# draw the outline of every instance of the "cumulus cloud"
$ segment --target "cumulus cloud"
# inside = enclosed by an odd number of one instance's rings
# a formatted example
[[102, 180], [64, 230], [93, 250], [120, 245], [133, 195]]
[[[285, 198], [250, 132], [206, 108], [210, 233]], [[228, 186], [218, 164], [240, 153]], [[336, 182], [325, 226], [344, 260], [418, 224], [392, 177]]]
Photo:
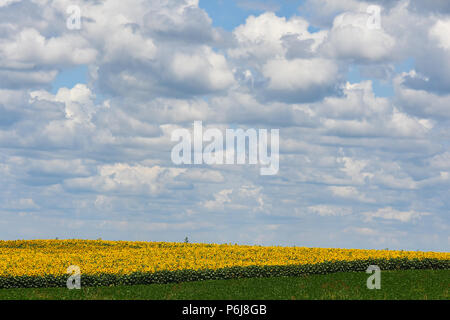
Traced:
[[438, 41], [438, 46], [444, 49], [450, 49], [450, 40], [448, 36], [450, 32], [450, 19], [445, 19], [447, 20], [439, 20], [430, 28], [429, 33], [431, 38], [433, 38]]
[[[332, 0], [308, 1], [286, 18], [283, 3], [239, 1], [244, 11], [251, 8], [262, 13], [248, 17], [232, 30], [226, 32], [198, 0], [78, 1], [82, 14], [81, 30], [66, 29], [67, 7], [74, 1], [0, 1], [0, 185], [0, 233], [6, 238], [73, 237], [176, 241], [188, 235], [196, 241], [362, 247], [396, 246], [403, 249], [442, 249], [448, 238], [447, 214], [450, 206], [449, 115], [449, 83], [448, 4], [438, 0], [429, 2]], [[280, 129], [280, 170], [276, 176], [260, 176], [256, 166], [218, 165], [177, 166], [170, 160], [172, 130], [180, 128], [191, 130], [195, 120], [202, 120], [205, 128]], [[381, 28], [368, 28], [367, 21], [372, 16], [367, 7], [380, 4]], [[87, 69], [87, 79], [63, 79], [66, 71], [76, 66]]]
[[271, 96], [276, 99], [276, 97], [294, 102], [302, 102], [313, 101], [334, 89], [338, 73], [338, 68], [333, 61], [322, 59], [302, 59], [286, 60], [270, 60], [262, 67], [262, 73], [269, 81], [267, 88]]
[[98, 175], [85, 178], [75, 178], [66, 180], [64, 184], [68, 188], [89, 190], [93, 192], [128, 192], [140, 194], [140, 193], [154, 195], [163, 192], [166, 185], [183, 171], [182, 169], [162, 168], [158, 166], [148, 167], [139, 165], [133, 166], [126, 164], [119, 163], [112, 165], [104, 165], [98, 168]]
[[264, 199], [264, 195], [262, 193], [262, 188], [251, 184], [249, 185], [242, 185], [241, 187], [233, 189], [224, 189], [213, 194], [213, 199], [204, 201], [200, 204], [208, 210], [213, 211], [222, 211], [229, 210], [253, 212], [261, 212], [266, 210]]
[[90, 47], [85, 39], [77, 35], [67, 35], [63, 37], [53, 38], [47, 39], [34, 29], [27, 28], [22, 30], [12, 38], [1, 41], [2, 65], [5, 67], [10, 66], [20, 68], [32, 68], [37, 66], [48, 65], [52, 66], [78, 64], [86, 64], [94, 61], [96, 54], [96, 50]]
[[377, 97], [373, 94], [372, 83], [367, 81], [356, 84], [351, 84], [347, 83], [343, 90], [344, 97], [335, 98], [335, 97], [326, 98], [323, 103], [318, 104], [317, 109], [325, 116], [323, 120], [324, 127], [327, 128], [329, 133], [341, 136], [383, 136], [385, 135], [403, 137], [424, 136], [433, 128], [433, 123], [425, 118], [413, 117], [400, 110], [386, 99]]
[[371, 16], [367, 13], [354, 13], [350, 12], [339, 15], [335, 18], [332, 28], [323, 44], [323, 49], [329, 54], [341, 59], [351, 59], [357, 62], [372, 62], [390, 58], [393, 49], [395, 45], [395, 39], [384, 31], [381, 26], [370, 27], [369, 23]]
[[427, 212], [418, 212], [413, 210], [407, 211], [401, 211], [394, 209], [391, 207], [387, 207], [385, 208], [381, 208], [374, 212], [365, 212], [363, 213], [369, 221], [374, 218], [378, 218], [388, 220], [397, 220], [401, 222], [408, 222], [413, 221], [423, 216], [431, 215]]
[[183, 88], [187, 92], [194, 92], [205, 93], [223, 90], [231, 86], [234, 81], [233, 75], [227, 64], [226, 59], [221, 55], [214, 52], [208, 47], [204, 47], [196, 54], [190, 54], [178, 53], [174, 55], [170, 65], [170, 72], [167, 76], [168, 80]]
[[254, 60], [260, 64], [269, 59], [278, 58], [285, 55], [288, 50], [286, 43], [288, 40], [308, 43], [308, 50], [315, 51], [325, 36], [325, 32], [310, 33], [308, 30], [308, 22], [300, 17], [294, 16], [289, 19], [277, 16], [272, 12], [267, 12], [256, 17], [252, 16], [247, 18], [246, 23], [236, 28], [233, 32], [233, 34], [237, 42], [237, 47], [229, 50], [230, 57], [235, 58]]
[[396, 101], [407, 113], [423, 117], [434, 119], [450, 118], [450, 94], [442, 94], [440, 95], [433, 92], [430, 92], [424, 89], [417, 89], [411, 88], [405, 85], [405, 80], [417, 79], [419, 76], [413, 71], [399, 76], [395, 79]]

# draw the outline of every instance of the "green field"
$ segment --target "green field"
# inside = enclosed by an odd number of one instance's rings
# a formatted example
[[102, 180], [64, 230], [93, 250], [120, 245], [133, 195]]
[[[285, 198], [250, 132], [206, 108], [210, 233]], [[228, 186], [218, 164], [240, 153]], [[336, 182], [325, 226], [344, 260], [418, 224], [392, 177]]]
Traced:
[[450, 270], [402, 270], [400, 271], [381, 271], [381, 290], [369, 290], [366, 286], [366, 281], [369, 275], [363, 272], [347, 272], [322, 275], [307, 275], [298, 277], [259, 278], [187, 282], [175, 284], [160, 284], [110, 287], [85, 287], [80, 290], [69, 290], [65, 288], [54, 288], [0, 289], [0, 300], [21, 299], [112, 299], [133, 300], [138, 299], [161, 300], [181, 299], [192, 300], [206, 300], [210, 299], [227, 300], [235, 299], [240, 300], [265, 299], [287, 300], [296, 299], [440, 299], [449, 300]]

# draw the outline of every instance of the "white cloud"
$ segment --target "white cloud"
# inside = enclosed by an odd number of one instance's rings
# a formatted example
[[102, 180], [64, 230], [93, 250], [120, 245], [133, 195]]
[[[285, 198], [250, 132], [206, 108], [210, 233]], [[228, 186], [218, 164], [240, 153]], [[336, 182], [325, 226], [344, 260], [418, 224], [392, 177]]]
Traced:
[[98, 174], [92, 177], [67, 179], [64, 183], [65, 187], [71, 189], [81, 189], [88, 190], [95, 193], [100, 193], [104, 192], [108, 193], [113, 192], [133, 193], [155, 195], [164, 192], [169, 184], [186, 169], [170, 168], [165, 168], [157, 166], [149, 167], [138, 165], [133, 166], [128, 164], [119, 163], [112, 165], [103, 165], [98, 168]]
[[391, 57], [391, 53], [395, 45], [395, 38], [386, 33], [382, 28], [370, 28], [366, 25], [370, 18], [370, 15], [366, 13], [357, 13], [349, 12], [340, 15], [335, 18], [332, 28], [326, 40], [324, 41], [323, 48], [327, 53], [340, 59], [353, 59], [359, 62], [366, 62], [379, 61]]
[[370, 203], [375, 202], [375, 200], [371, 198], [369, 198], [364, 194], [359, 191], [356, 187], [350, 186], [331, 186], [327, 188], [335, 195], [335, 196], [343, 198], [351, 199], [362, 202]]
[[57, 70], [26, 71], [18, 70], [0, 70], [0, 78], [9, 80], [4, 84], [6, 88], [23, 88], [41, 86], [46, 85], [53, 81], [58, 73]]
[[268, 87], [270, 90], [283, 91], [304, 91], [313, 90], [318, 87], [329, 86], [335, 81], [337, 74], [337, 67], [332, 61], [321, 59], [315, 59], [307, 60], [303, 59], [287, 60], [282, 59], [278, 60], [269, 60], [263, 67], [262, 73], [266, 78], [270, 79]]
[[[123, 59], [125, 53], [128, 59], [135, 59], [143, 61], [150, 61], [155, 57], [157, 50], [153, 40], [151, 38], [147, 38], [133, 31], [132, 27], [119, 29], [110, 36], [105, 39], [103, 62], [106, 63], [112, 62]], [[125, 46], [126, 50], [123, 50]]]
[[366, 216], [367, 220], [370, 221], [374, 218], [378, 218], [388, 220], [397, 220], [401, 222], [408, 222], [413, 221], [421, 217], [431, 215], [427, 212], [418, 212], [413, 210], [407, 211], [399, 211], [390, 207], [384, 207], [386, 208], [381, 208], [374, 212], [364, 212], [363, 215]]
[[320, 216], [343, 216], [347, 215], [352, 214], [352, 208], [334, 206], [326, 205], [315, 205], [313, 206], [309, 206], [308, 209], [311, 212], [316, 214]]
[[9, 203], [4, 204], [4, 207], [14, 210], [32, 210], [39, 209], [39, 207], [34, 201], [32, 198], [20, 198], [16, 200], [9, 201]]
[[186, 171], [185, 171], [181, 174], [180, 179], [190, 182], [193, 182], [220, 183], [224, 181], [224, 178], [221, 172], [212, 170], [200, 169], [190, 169]]
[[256, 17], [252, 16], [247, 18], [246, 23], [236, 28], [233, 33], [237, 41], [237, 47], [229, 50], [229, 55], [233, 58], [250, 59], [250, 61], [254, 59], [260, 64], [269, 59], [279, 58], [284, 56], [287, 52], [283, 39], [287, 36], [294, 36], [296, 41], [305, 41], [310, 40], [310, 50], [315, 51], [317, 47], [322, 41], [325, 36], [326, 32], [308, 33], [308, 22], [300, 17], [294, 16], [289, 19], [277, 16], [271, 12], [267, 12]]
[[215, 194], [214, 195], [214, 200], [209, 200], [204, 202], [203, 205], [206, 208], [210, 210], [222, 210], [224, 209], [224, 205], [231, 202], [231, 200], [229, 196], [233, 191], [232, 189], [224, 189]]
[[13, 3], [21, 1], [22, 0], [0, 0], [0, 7], [4, 7], [9, 5]]
[[355, 183], [360, 184], [364, 184], [365, 180], [373, 178], [375, 174], [368, 172], [364, 172], [363, 170], [367, 165], [369, 161], [361, 160], [355, 160], [351, 158], [347, 157], [337, 158], [337, 162], [343, 163], [344, 167], [340, 169], [352, 178], [350, 179]]
[[415, 89], [405, 86], [405, 79], [416, 79], [421, 77], [414, 72], [410, 72], [399, 76], [394, 81], [396, 93], [396, 101], [402, 108], [405, 112], [418, 116], [437, 119], [450, 118], [450, 94], [438, 94], [422, 89]]
[[439, 45], [439, 47], [446, 49], [450, 49], [450, 19], [445, 19], [447, 20], [438, 20], [431, 28], [429, 32], [431, 38], [433, 38], [438, 41]]
[[231, 86], [234, 82], [234, 78], [227, 64], [225, 57], [212, 51], [210, 47], [204, 47], [197, 52], [193, 54], [176, 53], [170, 65], [170, 73], [169, 78], [174, 78], [174, 82], [195, 89], [207, 91], [218, 91], [223, 90]]
[[97, 54], [96, 50], [90, 47], [86, 40], [78, 35], [68, 35], [61, 37], [47, 38], [42, 35], [35, 29], [27, 28], [22, 30], [13, 37], [9, 39], [1, 39], [0, 44], [1, 44], [0, 59], [4, 67], [9, 65], [26, 68], [31, 68], [41, 65], [82, 64], [93, 62]]
[[262, 194], [262, 188], [254, 185], [244, 185], [235, 189], [224, 189], [217, 192], [213, 195], [214, 200], [206, 200], [201, 203], [202, 206], [211, 211], [222, 211], [227, 210], [236, 211], [259, 212], [265, 210], [264, 196]]
[[327, 128], [329, 133], [341, 136], [392, 136], [405, 137], [424, 136], [434, 127], [433, 122], [423, 118], [419, 118], [411, 116], [397, 109], [390, 101], [385, 98], [380, 98], [375, 96], [372, 90], [372, 84], [369, 80], [361, 83], [351, 84], [347, 83], [343, 91], [344, 97], [332, 97], [326, 98], [323, 102], [318, 104], [317, 107], [323, 117], [322, 122], [325, 128]]
[[78, 84], [71, 88], [60, 88], [57, 93], [53, 95], [46, 91], [34, 91], [30, 93], [31, 101], [36, 100], [41, 100], [64, 103], [65, 107], [65, 118], [79, 122], [89, 122], [95, 112], [95, 106], [93, 101], [95, 97], [91, 90], [85, 84]]
[[434, 168], [443, 169], [450, 169], [450, 152], [449, 151], [436, 155], [429, 161], [431, 166]]
[[294, 60], [279, 59], [269, 60], [262, 68], [262, 74], [268, 80], [268, 84], [261, 93], [271, 100], [283, 101], [290, 103], [296, 103], [316, 101], [329, 94], [333, 94], [336, 90], [338, 79], [338, 67], [333, 61], [319, 58], [315, 59], [292, 59]]
[[358, 234], [365, 236], [376, 236], [380, 234], [375, 230], [370, 228], [364, 227], [354, 227], [347, 231], [355, 232]]

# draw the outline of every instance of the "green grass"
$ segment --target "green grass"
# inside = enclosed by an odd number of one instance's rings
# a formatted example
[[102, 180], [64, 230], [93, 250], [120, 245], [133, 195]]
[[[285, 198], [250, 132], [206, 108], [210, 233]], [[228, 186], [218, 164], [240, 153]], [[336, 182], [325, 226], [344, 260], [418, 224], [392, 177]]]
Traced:
[[119, 299], [126, 300], [133, 299], [168, 300], [172, 299], [201, 300], [215, 299], [222, 300], [235, 299], [239, 300], [264, 299], [288, 300], [295, 299], [444, 299], [449, 300], [450, 270], [402, 270], [400, 271], [381, 271], [381, 290], [368, 290], [365, 284], [369, 275], [363, 272], [347, 272], [322, 275], [307, 275], [298, 277], [259, 278], [187, 282], [175, 284], [161, 284], [107, 287], [85, 287], [80, 290], [69, 290], [65, 288], [44, 288], [0, 289], [0, 300], [13, 299], [90, 299]]

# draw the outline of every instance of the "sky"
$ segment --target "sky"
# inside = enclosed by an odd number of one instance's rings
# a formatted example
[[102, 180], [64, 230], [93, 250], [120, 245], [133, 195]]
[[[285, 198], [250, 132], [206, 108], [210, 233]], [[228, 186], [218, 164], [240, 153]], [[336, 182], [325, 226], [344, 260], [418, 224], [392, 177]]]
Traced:
[[[443, 0], [424, 1], [346, 0], [263, 1], [253, 0], [132, 0], [126, 1], [39, 0], [0, 0], [0, 239], [80, 238], [117, 240], [182, 241], [187, 237], [194, 242], [323, 247], [449, 251], [450, 243], [450, 2]], [[280, 169], [276, 175], [262, 176], [257, 165], [175, 165], [171, 159], [171, 132], [181, 128], [192, 130], [194, 121], [201, 121], [206, 128], [280, 129]], [[70, 6], [81, 8], [80, 28], [69, 28], [71, 16]], [[379, 8], [379, 20], [372, 8]]]

